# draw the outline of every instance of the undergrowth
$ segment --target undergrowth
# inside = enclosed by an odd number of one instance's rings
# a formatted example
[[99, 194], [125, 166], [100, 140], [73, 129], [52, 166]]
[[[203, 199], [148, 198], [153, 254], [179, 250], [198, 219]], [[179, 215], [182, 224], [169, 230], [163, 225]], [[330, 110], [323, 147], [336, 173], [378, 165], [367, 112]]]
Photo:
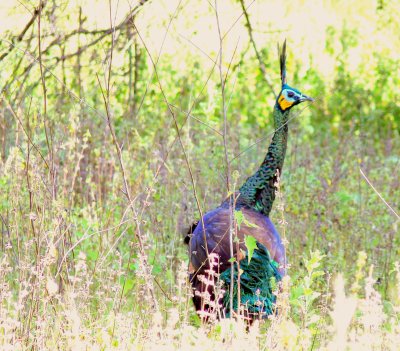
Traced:
[[[309, 9], [302, 0], [285, 3], [285, 14], [268, 19], [265, 30], [280, 29], [260, 46], [259, 57], [265, 62], [266, 78], [248, 41], [240, 6], [235, 2], [221, 2], [220, 15], [229, 14], [221, 29], [228, 32], [219, 50], [198, 47], [183, 37], [180, 30], [196, 41], [192, 8], [182, 1], [158, 18], [154, 9], [172, 2], [141, 2], [120, 26], [114, 22], [103, 31], [91, 27], [81, 6], [71, 2], [41, 1], [43, 12], [29, 12], [35, 17], [28, 31], [2, 34], [0, 56], [0, 350], [203, 350], [396, 350], [400, 344], [400, 248], [398, 202], [400, 198], [399, 59], [392, 54], [400, 51], [395, 2], [383, 2], [375, 9], [363, 2], [331, 4], [328, 12], [344, 20], [312, 27], [324, 38], [313, 41], [329, 69], [322, 74], [323, 64], [314, 61], [307, 45], [295, 35], [299, 30], [284, 20], [291, 15], [313, 25]], [[225, 181], [228, 172], [240, 182], [253, 173], [263, 157], [273, 131], [271, 111], [274, 97], [266, 79], [279, 87], [278, 63], [274, 51], [284, 22], [292, 29], [293, 39], [288, 38], [288, 80], [317, 101], [295, 113], [289, 125], [289, 144], [277, 199], [271, 217], [285, 242], [289, 268], [277, 298], [277, 314], [248, 328], [244, 322], [226, 319], [203, 325], [193, 309], [187, 275], [187, 247], [182, 243], [186, 228], [203, 213], [221, 203], [228, 193]], [[152, 49], [151, 32], [156, 30], [179, 54]], [[246, 45], [238, 46], [236, 37], [228, 33], [242, 25]], [[205, 1], [201, 14], [215, 22], [215, 9]], [[249, 8], [251, 21], [258, 8]], [[382, 38], [390, 40], [389, 50]], [[345, 20], [350, 13], [355, 22]]]

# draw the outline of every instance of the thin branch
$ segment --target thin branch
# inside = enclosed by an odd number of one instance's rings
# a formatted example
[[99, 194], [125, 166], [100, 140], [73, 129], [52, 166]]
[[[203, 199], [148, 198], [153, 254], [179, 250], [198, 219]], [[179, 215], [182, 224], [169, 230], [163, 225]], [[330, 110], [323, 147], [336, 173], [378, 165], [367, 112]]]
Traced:
[[188, 38], [187, 38], [181, 34], [178, 35], [181, 37], [192, 45], [197, 49], [205, 56], [211, 60], [212, 62], [216, 64], [216, 60], [215, 62], [207, 53], [191, 40]]
[[205, 248], [208, 258], [208, 252], [209, 254], [206, 238], [204, 221], [203, 217], [203, 213], [197, 193], [193, 172], [191, 167], [187, 153], [182, 140], [179, 126], [174, 113], [171, 108], [169, 104], [162, 86], [160, 78], [159, 79], [157, 68], [155, 62], [152, 57], [138, 29], [135, 24], [133, 24], [142, 43], [152, 63], [154, 71], [159, 87], [164, 99], [164, 101], [173, 120], [174, 125], [177, 135], [184, 157], [191, 181], [193, 193], [202, 223]]
[[230, 161], [231, 162], [232, 162], [237, 159], [252, 148], [261, 142], [274, 134], [274, 133], [282, 128], [295, 118], [299, 117], [304, 110], [310, 106], [306, 105], [305, 107], [295, 114], [292, 113], [292, 117], [287, 120], [283, 125], [278, 128], [273, 130], [272, 132], [261, 138], [260, 138], [248, 146], [242, 151], [235, 155]]
[[[44, 73], [48, 73], [59, 82], [61, 86], [65, 87], [67, 91], [69, 96], [76, 100], [78, 103], [83, 104], [91, 110], [97, 115], [104, 120], [106, 120], [106, 116], [105, 116], [99, 112], [96, 108], [91, 105], [83, 98], [82, 99], [69, 89], [66, 86], [61, 79], [56, 76], [52, 71], [52, 69], [57, 65], [47, 66], [38, 60], [30, 51], [21, 49], [20, 48], [16, 46], [16, 49], [21, 52], [30, 57], [33, 61], [29, 66], [28, 66], [30, 70], [36, 62], [37, 63], [44, 68]], [[0, 92], [4, 92], [6, 90], [5, 88], [11, 83], [6, 83], [4, 87], [0, 90]], [[42, 53], [43, 55], [43, 50]], [[23, 72], [26, 73], [28, 72]]]
[[[173, 14], [170, 19], [166, 29], [164, 35], [155, 63], [153, 62], [154, 69], [150, 77], [147, 82], [146, 86], [145, 91], [141, 100], [135, 116], [137, 118], [139, 114], [143, 105], [145, 98], [147, 95], [150, 84], [153, 79], [155, 72], [155, 67], [157, 66], [161, 56], [162, 50], [163, 50], [166, 39], [171, 26], [173, 18], [176, 16], [178, 10], [181, 5], [182, 0], [180, 0]], [[134, 20], [134, 18], [132, 18], [131, 23], [137, 33], [137, 29]], [[150, 57], [150, 54], [148, 50], [149, 55]]]
[[232, 64], [237, 51], [240, 40], [240, 37], [239, 37], [234, 50], [232, 54], [232, 56], [229, 62], [229, 64], [226, 72], [225, 77], [223, 81], [224, 86], [226, 86], [227, 80], [232, 67], [232, 72], [233, 70]]
[[242, 8], [242, 10], [246, 20], [246, 26], [248, 30], [249, 37], [259, 62], [259, 67], [267, 84], [275, 98], [277, 97], [277, 96], [274, 90], [273, 85], [269, 76], [266, 71], [266, 69], [265, 65], [257, 48], [253, 35], [253, 31], [249, 17], [247, 10], [246, 6], [245, 8], [244, 0], [239, 0]]
[[[45, 1], [40, 1], [39, 6], [35, 9], [31, 18], [25, 26], [19, 35], [12, 40], [13, 43], [22, 41], [26, 33], [35, 21], [36, 19], [47, 4], [47, 0]], [[0, 61], [1, 61], [6, 57], [13, 51], [15, 47], [14, 45], [10, 45], [8, 51], [4, 53], [0, 56]]]
[[[189, 112], [183, 110], [179, 107], [170, 103], [169, 104], [170, 106], [178, 110], [182, 113], [188, 116], [213, 131], [220, 136], [223, 136], [223, 134], [219, 131], [208, 124], [202, 120], [197, 117], [196, 117]], [[182, 127], [181, 128], [182, 130]]]
[[[100, 79], [98, 75], [96, 75], [98, 81], [106, 111], [107, 119], [107, 124], [111, 133], [112, 139], [117, 152], [117, 156], [120, 167], [121, 172], [124, 186], [124, 193], [128, 201], [129, 206], [131, 209], [136, 226], [137, 231], [135, 235], [138, 241], [139, 245], [139, 250], [142, 258], [144, 262], [147, 284], [151, 281], [147, 278], [149, 278], [150, 272], [149, 273], [147, 258], [144, 246], [144, 240], [141, 233], [140, 229], [140, 225], [135, 208], [133, 206], [133, 202], [132, 197], [130, 192], [130, 188], [128, 184], [127, 177], [122, 155], [122, 149], [118, 142], [111, 120], [110, 106], [109, 105], [106, 94], [103, 89]], [[146, 284], [147, 289], [151, 296], [153, 301], [156, 302], [153, 287]]]
[[[225, 87], [230, 65], [229, 63], [228, 71], [224, 78], [222, 67], [222, 60], [223, 40], [219, 17], [217, 0], [214, 3], [214, 8], [219, 38], [219, 64], [218, 64], [221, 88], [222, 107], [223, 129], [223, 142], [226, 171], [225, 177], [227, 192], [229, 196], [229, 243], [230, 257], [233, 258], [234, 254], [233, 237], [234, 231], [234, 217], [233, 213], [234, 209], [234, 202], [230, 192], [231, 188], [231, 180], [230, 178], [231, 174], [229, 156], [228, 157], [227, 130], [228, 125], [227, 116], [225, 94]], [[233, 311], [234, 275], [234, 262], [230, 261], [230, 275], [231, 283], [229, 288], [230, 292], [229, 294], [230, 298], [229, 303], [230, 311]], [[233, 312], [230, 317], [233, 318]], [[234, 52], [236, 52], [236, 47]]]
[[[235, 26], [239, 21], [244, 14], [243, 11], [236, 19], [229, 28], [224, 34], [222, 37], [223, 41], [225, 38]], [[247, 9], [251, 7], [256, 0], [254, 0], [245, 8]]]
[[39, 149], [36, 145], [31, 138], [29, 134], [25, 128], [21, 120], [17, 115], [10, 103], [6, 98], [4, 94], [3, 93], [5, 101], [7, 102], [8, 108], [12, 115], [17, 121], [20, 125], [29, 142], [32, 146], [38, 153], [40, 157], [44, 163], [47, 169], [48, 167], [49, 169], [49, 165], [45, 158]]
[[[185, 120], [183, 122], [180, 127], [179, 132], [181, 133], [189, 118], [190, 116], [191, 118], [191, 113], [194, 108], [197, 104], [200, 99], [203, 95], [203, 93], [208, 84], [209, 80], [210, 80], [216, 66], [216, 61], [218, 58], [219, 53], [217, 56], [215, 60], [213, 60], [214, 64], [209, 73], [199, 93], [195, 99], [187, 112], [185, 112], [186, 116]], [[154, 176], [153, 181], [157, 181], [157, 179], [159, 175], [163, 165], [165, 164], [171, 152], [173, 147], [177, 141], [178, 140], [178, 136], [176, 136], [169, 146], [168, 146], [166, 154], [162, 160], [161, 164], [159, 166], [156, 171]], [[146, 166], [147, 168], [147, 163]]]
[[[150, 0], [141, 0], [139, 4], [134, 7], [121, 23], [114, 27], [106, 29], [90, 31], [83, 29], [75, 29], [70, 33], [62, 37], [60, 36], [56, 38], [48, 44], [48, 46], [41, 51], [42, 55], [46, 56], [54, 46], [59, 45], [61, 40], [65, 41], [71, 37], [75, 35], [82, 34], [88, 34], [92, 35], [101, 34], [100, 36], [89, 43], [81, 47], [76, 51], [72, 53], [67, 54], [63, 54], [62, 56], [54, 58], [55, 63], [47, 68], [50, 70], [54, 69], [58, 64], [58, 63], [69, 59], [81, 54], [88, 49], [96, 44], [114, 31], [116, 32], [124, 28], [137, 14], [141, 9], [143, 5]], [[29, 63], [23, 70], [22, 75], [28, 73], [33, 66], [38, 60], [31, 54], [29, 55], [34, 58], [34, 62]], [[19, 50], [25, 53], [29, 53], [29, 51], [20, 49], [13, 41], [2, 39], [3, 41], [8, 42], [10, 46]], [[14, 79], [12, 79], [13, 74], [1, 90], [3, 90], [11, 84], [13, 83]]]
[[359, 169], [361, 174], [370, 186], [383, 202], [397, 218], [399, 220], [400, 220], [400, 216], [399, 215], [387, 202], [383, 197], [377, 190], [365, 174], [361, 168]]
[[[144, 4], [150, 0], [144, 0], [139, 2], [139, 4], [134, 7], [121, 23], [114, 27], [108, 29], [102, 30], [97, 32], [98, 33], [102, 33], [102, 35], [93, 41], [86, 45], [81, 47], [80, 49], [75, 52], [56, 58], [57, 61], [65, 60], [77, 55], [81, 54], [81, 53], [97, 43], [104, 38], [110, 34], [114, 33], [113, 36], [118, 31], [125, 27], [128, 23], [132, 22], [133, 19]], [[51, 48], [49, 43], [49, 47], [43, 52], [45, 53]], [[96, 32], [88, 32], [89, 33], [96, 33]], [[84, 30], [81, 32], [85, 34]]]
[[128, 219], [126, 220], [120, 221], [117, 225], [107, 228], [95, 231], [93, 233], [89, 234], [87, 233], [90, 231], [91, 227], [87, 228], [85, 232], [83, 233], [82, 237], [73, 244], [63, 256], [58, 265], [58, 268], [56, 273], [54, 277], [57, 278], [59, 275], [61, 271], [62, 267], [62, 265], [67, 258], [70, 253], [80, 244], [84, 241], [96, 235], [97, 234], [105, 233], [112, 230], [118, 230], [122, 225], [132, 221], [132, 219]]
[[[47, 92], [46, 85], [43, 68], [42, 62], [41, 39], [41, 14], [43, 6], [41, 1], [41, 6], [39, 7], [38, 20], [38, 48], [39, 54], [38, 58], [40, 69], [40, 73], [43, 92], [43, 114], [44, 124], [43, 124], [45, 135], [47, 147], [49, 155], [49, 168], [51, 181], [54, 186], [54, 181], [55, 181], [53, 172], [54, 170], [53, 150], [51, 136], [49, 133], [47, 123], [48, 125], [47, 112]], [[54, 200], [54, 190], [55, 190], [53, 185], [52, 194]]]

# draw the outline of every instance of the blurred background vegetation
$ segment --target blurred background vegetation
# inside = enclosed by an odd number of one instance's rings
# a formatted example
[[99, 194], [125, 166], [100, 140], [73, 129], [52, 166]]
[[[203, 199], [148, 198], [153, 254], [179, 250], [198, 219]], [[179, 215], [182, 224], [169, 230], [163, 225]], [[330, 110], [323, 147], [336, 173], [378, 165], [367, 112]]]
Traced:
[[[396, 1], [221, 1], [90, 1], [68, 0], [19, 1], [7, 0], [0, 5], [0, 176], [1, 256], [12, 269], [4, 274], [10, 286], [10, 294], [25, 307], [17, 311], [21, 333], [29, 331], [36, 318], [33, 312], [52, 308], [35, 302], [43, 294], [50, 299], [77, 284], [86, 298], [80, 301], [93, 316], [124, 309], [144, 316], [157, 305], [163, 311], [179, 302], [174, 301], [179, 275], [188, 260], [182, 233], [199, 215], [183, 149], [187, 155], [203, 213], [217, 205], [226, 196], [223, 104], [227, 115], [227, 152], [231, 171], [239, 171], [239, 183], [252, 173], [262, 160], [273, 131], [272, 108], [280, 81], [276, 45], [288, 39], [288, 83], [316, 99], [316, 103], [295, 111], [289, 127], [289, 146], [280, 187], [284, 198], [284, 224], [278, 211], [273, 211], [272, 218], [286, 235], [294, 300], [306, 292], [304, 286], [296, 283], [309, 271], [303, 260], [317, 256], [323, 273], [313, 282], [325, 300], [329, 298], [331, 275], [341, 271], [351, 283], [362, 278], [356, 273], [373, 265], [376, 286], [389, 308], [400, 299], [394, 283], [395, 263], [400, 253], [399, 220], [366, 181], [366, 177], [397, 214], [400, 206], [400, 65], [400, 3]], [[139, 304], [149, 283], [147, 265], [155, 278], [153, 302]], [[116, 145], [120, 146], [130, 198], [128, 198]], [[295, 319], [303, 316], [293, 306]], [[181, 144], [177, 138], [177, 126], [180, 130]]]

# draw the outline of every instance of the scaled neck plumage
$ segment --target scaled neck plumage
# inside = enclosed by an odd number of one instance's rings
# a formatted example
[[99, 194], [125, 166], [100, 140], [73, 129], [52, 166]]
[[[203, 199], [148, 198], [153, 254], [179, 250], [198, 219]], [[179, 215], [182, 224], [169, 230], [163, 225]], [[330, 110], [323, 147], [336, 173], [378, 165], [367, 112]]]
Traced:
[[244, 205], [254, 209], [259, 212], [263, 213], [264, 215], [269, 216], [275, 198], [276, 186], [278, 172], [281, 174], [287, 147], [289, 109], [282, 111], [277, 100], [274, 109], [273, 114], [275, 126], [275, 131], [267, 153], [262, 163], [257, 171], [250, 177], [246, 181], [241, 187], [239, 191], [240, 195], [237, 201], [237, 205]]

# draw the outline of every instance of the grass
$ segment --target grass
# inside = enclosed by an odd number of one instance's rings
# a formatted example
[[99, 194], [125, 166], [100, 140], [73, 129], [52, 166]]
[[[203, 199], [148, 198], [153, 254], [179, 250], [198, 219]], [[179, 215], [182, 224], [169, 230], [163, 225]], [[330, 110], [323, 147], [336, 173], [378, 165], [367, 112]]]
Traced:
[[[1, 47], [0, 72], [0, 229], [0, 350], [250, 350], [396, 350], [400, 342], [400, 249], [398, 201], [400, 197], [399, 168], [399, 78], [392, 72], [397, 72], [399, 61], [391, 54], [400, 48], [393, 38], [390, 56], [383, 42], [371, 56], [371, 43], [382, 37], [397, 38], [394, 4], [385, 4], [373, 14], [368, 6], [360, 2], [358, 10], [367, 12], [369, 40], [364, 35], [365, 23], [330, 23], [312, 30], [325, 35], [318, 54], [333, 64], [323, 74], [301, 40], [289, 38], [288, 76], [291, 84], [317, 99], [315, 103], [295, 112], [289, 126], [289, 144], [278, 195], [271, 216], [287, 246], [289, 269], [278, 297], [278, 314], [247, 329], [245, 322], [226, 319], [203, 325], [193, 307], [187, 277], [187, 248], [183, 243], [184, 230], [203, 213], [219, 204], [227, 196], [226, 181], [228, 174], [238, 184], [254, 171], [263, 157], [273, 129], [270, 111], [274, 100], [264, 74], [268, 74], [274, 87], [279, 85], [275, 47], [278, 37], [265, 44], [255, 36], [265, 68], [260, 72], [258, 59], [231, 34], [226, 37], [221, 59], [212, 49], [205, 55], [182, 39], [174, 21], [192, 33], [194, 25], [190, 8], [178, 4], [159, 27], [150, 20], [154, 4], [148, 3], [136, 16], [140, 39], [128, 22], [114, 33], [79, 33], [79, 40], [59, 37], [54, 27], [64, 34], [87, 25], [78, 8], [46, 7], [20, 42], [13, 41], [15, 32], [2, 35], [11, 46]], [[174, 55], [150, 48], [153, 27], [179, 47], [192, 48]], [[227, 3], [221, 3], [217, 20], [213, 6], [203, 9], [213, 21], [221, 20], [222, 32], [234, 16], [222, 17]], [[299, 5], [295, 13], [288, 8], [288, 14], [312, 23]], [[78, 23], [61, 19], [62, 10], [79, 19]], [[273, 28], [282, 28], [281, 16], [268, 22]], [[347, 11], [333, 6], [335, 15], [347, 17]], [[84, 44], [102, 36], [101, 40], [83, 50]], [[57, 60], [62, 52], [73, 55], [64, 60]], [[249, 18], [250, 22], [257, 15], [254, 9]], [[353, 61], [357, 49], [362, 53]], [[385, 28], [378, 27], [384, 18]]]
[[[299, 216], [289, 200], [299, 195], [284, 183], [278, 197], [275, 214], [281, 233], [286, 233], [290, 270], [278, 299], [279, 314], [268, 321], [254, 324], [247, 333], [243, 321], [223, 320], [210, 325], [201, 325], [192, 307], [190, 289], [188, 285], [185, 248], [179, 236], [168, 246], [169, 232], [158, 225], [158, 233], [151, 233], [152, 223], [141, 221], [146, 238], [145, 247], [157, 283], [152, 286], [156, 298], [150, 296], [145, 263], [134, 241], [123, 242], [123, 235], [129, 235], [135, 222], [129, 215], [129, 207], [121, 201], [122, 195], [113, 198], [114, 206], [105, 206], [98, 202], [91, 202], [80, 208], [68, 211], [59, 199], [53, 199], [44, 185], [42, 160], [31, 155], [28, 163], [20, 148], [14, 148], [2, 168], [1, 179], [9, 187], [2, 195], [7, 217], [3, 217], [3, 250], [0, 281], [1, 291], [1, 349], [79, 350], [186, 349], [239, 349], [250, 347], [262, 350], [347, 349], [396, 349], [399, 342], [400, 273], [398, 262], [391, 265], [385, 283], [384, 266], [379, 266], [379, 259], [387, 258], [376, 253], [373, 260], [348, 241], [342, 244], [346, 249], [358, 252], [354, 258], [336, 257], [333, 252], [340, 253], [343, 248], [322, 245], [322, 237], [303, 243], [308, 231], [301, 232], [302, 225], [319, 228], [320, 232], [340, 244], [339, 238], [349, 234], [345, 227], [341, 230], [340, 223], [332, 224], [332, 231], [321, 229], [325, 224], [319, 216]], [[340, 209], [334, 207], [338, 197], [322, 189], [299, 204], [303, 212], [319, 196], [325, 196], [325, 203], [332, 202], [327, 216], [333, 218]], [[143, 218], [152, 218], [157, 224], [160, 199], [144, 206]], [[387, 211], [376, 196], [373, 201], [375, 211]], [[167, 247], [157, 248], [157, 241], [149, 242], [153, 235], [158, 235]], [[351, 229], [361, 225], [358, 217], [349, 217]], [[34, 195], [35, 205], [30, 211], [29, 197]], [[365, 210], [365, 222], [371, 210]], [[118, 205], [126, 209], [118, 213]], [[115, 179], [122, 183], [122, 178], [116, 175]], [[92, 184], [89, 189], [100, 191]], [[4, 223], [7, 219], [10, 224], [5, 228]], [[353, 240], [364, 240], [354, 235]], [[31, 193], [27, 188], [29, 178]], [[301, 175], [305, 169], [297, 169]]]
[[[86, 264], [86, 257], [82, 254], [77, 257], [75, 272], [68, 287], [61, 293], [58, 285], [51, 275], [45, 273], [38, 277], [35, 284], [21, 283], [21, 289], [15, 294], [7, 277], [13, 271], [5, 259], [1, 263], [1, 290], [2, 304], [0, 313], [1, 323], [1, 347], [5, 350], [27, 350], [33, 347], [42, 350], [154, 350], [188, 350], [201, 348], [205, 350], [227, 350], [248, 348], [266, 350], [298, 350], [309, 349], [332, 350], [369, 350], [396, 349], [399, 342], [399, 305], [385, 305], [381, 296], [374, 288], [375, 281], [371, 267], [367, 277], [357, 276], [366, 282], [361, 286], [354, 283], [352, 289], [358, 293], [345, 294], [343, 275], [337, 275], [333, 287], [333, 293], [321, 292], [314, 288], [319, 271], [322, 257], [316, 253], [305, 263], [309, 273], [294, 286], [289, 276], [285, 277], [283, 290], [278, 296], [279, 314], [262, 323], [257, 322], [247, 330], [245, 322], [226, 319], [211, 325], [196, 326], [188, 317], [194, 313], [189, 300], [189, 289], [186, 278], [186, 265], [182, 264], [178, 271], [173, 306], [159, 311], [149, 307], [153, 301], [138, 291], [133, 311], [117, 311], [114, 307], [120, 303], [118, 285], [109, 283], [124, 272], [107, 270], [97, 282], [102, 285], [92, 290], [93, 277]], [[43, 256], [43, 269], [54, 263], [54, 255]], [[398, 293], [400, 288], [400, 272], [398, 264], [395, 271]], [[35, 299], [37, 311], [29, 311], [30, 298]], [[293, 297], [292, 289], [302, 289], [302, 294]], [[25, 268], [33, 271], [36, 267], [28, 266]], [[90, 306], [96, 304], [96, 313]], [[364, 268], [360, 262], [360, 271]], [[31, 327], [27, 326], [31, 318]], [[313, 304], [316, 299], [319, 303]]]

